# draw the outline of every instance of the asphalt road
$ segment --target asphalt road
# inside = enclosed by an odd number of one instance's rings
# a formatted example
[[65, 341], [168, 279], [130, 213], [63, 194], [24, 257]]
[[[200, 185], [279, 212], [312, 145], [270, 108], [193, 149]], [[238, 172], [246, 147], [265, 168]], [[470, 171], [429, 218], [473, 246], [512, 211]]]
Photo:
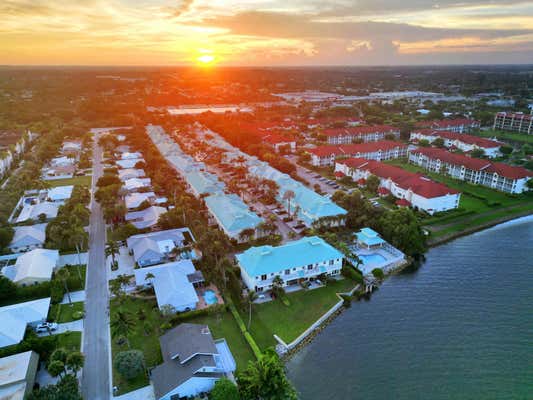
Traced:
[[[91, 213], [89, 233], [89, 246], [86, 285], [86, 296], [85, 307], [86, 315], [84, 323], [83, 350], [85, 355], [85, 363], [82, 378], [82, 390], [83, 398], [89, 400], [102, 400], [111, 398], [109, 319], [108, 315], [109, 297], [107, 286], [107, 273], [105, 263], [105, 225], [101, 208], [94, 198], [91, 204]], [[97, 136], [96, 134], [93, 149], [93, 169], [92, 194], [94, 195], [97, 180], [103, 174], [102, 157], [102, 149], [96, 144]]]

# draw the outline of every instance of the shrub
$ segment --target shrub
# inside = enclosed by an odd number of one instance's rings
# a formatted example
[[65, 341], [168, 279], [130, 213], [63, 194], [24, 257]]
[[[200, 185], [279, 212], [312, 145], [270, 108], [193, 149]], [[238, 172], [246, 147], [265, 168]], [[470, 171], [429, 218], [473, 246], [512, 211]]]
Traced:
[[373, 276], [378, 279], [382, 279], [384, 278], [384, 274], [383, 270], [379, 268], [376, 268], [372, 270], [372, 272]]
[[240, 398], [239, 392], [237, 386], [233, 382], [226, 378], [222, 378], [216, 382], [214, 387], [209, 394], [209, 400], [239, 400]]
[[128, 380], [132, 379], [136, 377], [140, 374], [144, 372], [144, 357], [142, 352], [138, 350], [129, 350], [127, 351], [119, 352], [116, 356], [114, 360], [114, 366], [119, 373], [126, 379]]
[[352, 267], [348, 266], [344, 265], [341, 270], [341, 274], [345, 277], [354, 281], [359, 284], [363, 283], [363, 277], [361, 273], [359, 271]]
[[75, 320], [81, 319], [83, 316], [83, 312], [81, 311], [76, 311], [72, 314], [72, 318]]
[[349, 308], [351, 306], [351, 302], [352, 300], [351, 296], [344, 294], [342, 294], [341, 297], [343, 300], [343, 306], [347, 308]]

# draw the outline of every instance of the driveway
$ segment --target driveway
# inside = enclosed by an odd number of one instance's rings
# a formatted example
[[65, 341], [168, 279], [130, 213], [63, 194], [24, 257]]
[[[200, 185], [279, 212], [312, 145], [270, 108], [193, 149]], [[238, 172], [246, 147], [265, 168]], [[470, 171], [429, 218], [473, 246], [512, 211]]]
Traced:
[[[70, 297], [73, 303], [74, 302], [81, 302], [85, 301], [86, 297], [84, 289], [80, 291], [70, 292]], [[69, 304], [70, 302], [68, 297], [66, 294], [61, 302], [61, 304]]]
[[108, 280], [114, 279], [123, 274], [128, 275], [134, 275], [134, 270], [135, 262], [133, 256], [130, 255], [127, 247], [123, 246], [119, 248], [119, 254], [114, 257], [118, 262], [118, 269], [114, 271], [111, 270], [112, 257], [108, 257], [106, 261], [106, 266], [107, 270]]
[[[74, 321], [65, 323], [62, 323], [58, 324], [58, 326], [57, 330], [53, 331], [52, 334], [53, 335], [64, 333], [70, 331], [72, 331], [83, 332], [84, 326], [83, 318], [78, 320]], [[43, 332], [36, 334], [41, 337], [48, 336], [49, 336], [49, 332]]]
[[104, 253], [106, 231], [101, 207], [94, 199], [95, 186], [98, 179], [103, 175], [102, 158], [102, 149], [97, 143], [98, 137], [95, 133], [93, 145], [93, 170], [91, 212], [89, 234], [89, 248], [86, 283], [85, 322], [85, 331], [83, 337], [83, 349], [85, 356], [85, 363], [82, 378], [82, 394], [85, 399], [98, 400], [108, 400], [111, 396], [110, 365], [110, 340], [108, 308], [109, 300], [107, 277], [107, 272]]

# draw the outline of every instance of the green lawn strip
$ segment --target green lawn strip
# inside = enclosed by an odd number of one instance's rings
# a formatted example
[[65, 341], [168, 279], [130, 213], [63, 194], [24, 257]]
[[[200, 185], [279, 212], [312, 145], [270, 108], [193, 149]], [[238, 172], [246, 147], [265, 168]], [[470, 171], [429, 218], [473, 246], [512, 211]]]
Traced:
[[92, 176], [76, 176], [76, 177], [61, 179], [54, 180], [50, 180], [46, 181], [50, 186], [51, 187], [75, 185], [81, 185], [90, 186], [91, 184]]
[[495, 137], [502, 140], [506, 140], [525, 143], [533, 144], [533, 135], [529, 135], [525, 134], [510, 132], [495, 130], [490, 130], [486, 131], [480, 131], [474, 134], [484, 137], [489, 138], [493, 138]]
[[[286, 294], [291, 304], [287, 307], [280, 300], [253, 305], [252, 320], [250, 332], [263, 351], [270, 346], [275, 346], [276, 342], [273, 336], [275, 334], [288, 343], [295, 339], [340, 300], [335, 293], [350, 291], [354, 286], [353, 281], [344, 279], [329, 284], [325, 287], [311, 290], [303, 290]], [[249, 316], [245, 313], [241, 313], [243, 320], [247, 323]]]
[[229, 311], [226, 312], [196, 317], [187, 321], [191, 323], [204, 324], [208, 325], [212, 334], [215, 339], [219, 339], [224, 338], [228, 344], [231, 352], [237, 364], [237, 370], [241, 371], [245, 369], [249, 361], [254, 361], [255, 359], [253, 352], [241, 333], [237, 324], [234, 318]]
[[77, 331], [67, 332], [60, 334], [56, 335], [58, 340], [57, 343], [57, 348], [64, 348], [68, 350], [77, 351], [81, 351], [81, 339], [82, 333]]
[[77, 320], [73, 316], [75, 312], [82, 312], [83, 314], [84, 308], [84, 302], [73, 302], [72, 305], [68, 304], [53, 304], [50, 309], [49, 314], [49, 318], [53, 320], [58, 323], [62, 323], [71, 322]]

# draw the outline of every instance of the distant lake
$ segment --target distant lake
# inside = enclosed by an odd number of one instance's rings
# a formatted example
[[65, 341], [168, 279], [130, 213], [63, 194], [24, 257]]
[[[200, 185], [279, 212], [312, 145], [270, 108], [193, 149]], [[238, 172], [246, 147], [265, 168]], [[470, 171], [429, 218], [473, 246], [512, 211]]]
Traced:
[[214, 113], [237, 112], [251, 112], [251, 108], [247, 107], [231, 106], [212, 106], [208, 107], [190, 107], [178, 108], [168, 107], [168, 113], [172, 115], [194, 115], [199, 114], [210, 111]]
[[386, 399], [533, 399], [533, 217], [525, 217], [454, 241], [430, 250], [421, 268], [390, 277], [370, 300], [354, 303], [305, 348], [288, 363], [288, 375], [304, 400]]

